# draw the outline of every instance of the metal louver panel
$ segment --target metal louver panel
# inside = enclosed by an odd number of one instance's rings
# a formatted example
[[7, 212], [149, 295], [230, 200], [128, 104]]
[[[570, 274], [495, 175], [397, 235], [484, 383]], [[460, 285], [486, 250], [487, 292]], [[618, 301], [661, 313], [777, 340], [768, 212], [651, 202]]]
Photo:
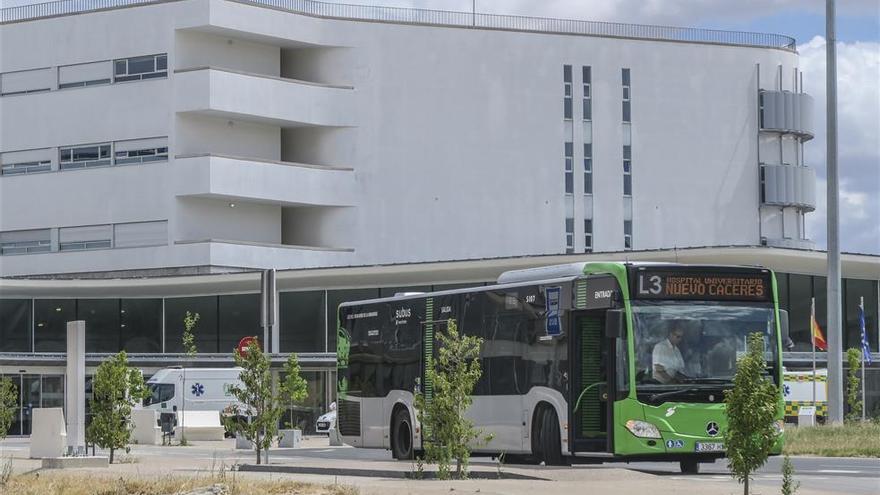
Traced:
[[[587, 387], [600, 381], [600, 346], [602, 335], [602, 329], [598, 318], [582, 318], [581, 323], [580, 349], [581, 365], [581, 383], [583, 387]], [[599, 387], [594, 387], [583, 395], [580, 405], [579, 413], [580, 417], [580, 432], [582, 437], [593, 437], [605, 435], [601, 430], [601, 419], [603, 408], [600, 399]]]
[[791, 133], [796, 134], [805, 139], [811, 139], [814, 133], [813, 112], [813, 97], [804, 93], [793, 93], [789, 91], [771, 91], [761, 90], [761, 96], [763, 104], [762, 113], [762, 130]]
[[785, 165], [766, 165], [762, 166], [762, 173], [764, 192], [764, 205], [795, 206], [808, 211], [814, 211], [816, 202], [815, 197], [815, 171], [808, 167]]

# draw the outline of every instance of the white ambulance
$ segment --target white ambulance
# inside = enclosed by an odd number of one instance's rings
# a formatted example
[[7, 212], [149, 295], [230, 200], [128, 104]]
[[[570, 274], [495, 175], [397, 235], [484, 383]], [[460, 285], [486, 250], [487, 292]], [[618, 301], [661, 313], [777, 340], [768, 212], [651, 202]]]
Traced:
[[192, 368], [173, 367], [160, 370], [146, 382], [151, 395], [143, 401], [143, 408], [157, 410], [161, 413], [172, 413], [184, 409], [188, 411], [200, 411], [215, 410], [221, 413], [231, 405], [241, 405], [231, 394], [230, 387], [234, 385], [242, 387], [239, 377], [242, 368]]

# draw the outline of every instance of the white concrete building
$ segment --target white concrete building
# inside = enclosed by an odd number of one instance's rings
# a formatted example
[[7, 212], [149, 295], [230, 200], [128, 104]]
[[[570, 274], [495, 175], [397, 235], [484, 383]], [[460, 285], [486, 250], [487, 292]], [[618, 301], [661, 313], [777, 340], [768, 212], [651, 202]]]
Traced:
[[[261, 7], [259, 1], [187, 0], [28, 19], [28, 10], [7, 9], [2, 26], [0, 162], [0, 237], [5, 255], [27, 251], [32, 255], [0, 257], [4, 277], [125, 271], [190, 273], [262, 268], [303, 268], [722, 245], [811, 246], [803, 230], [803, 214], [813, 208], [814, 174], [802, 161], [801, 145], [811, 134], [811, 98], [803, 93], [793, 39], [787, 37], [687, 30], [673, 36], [702, 40], [697, 42], [669, 41], [638, 25], [616, 27], [625, 38], [576, 34], [594, 28], [590, 23], [480, 16], [478, 29], [465, 14], [344, 7], [292, 1], [288, 10]], [[373, 16], [372, 22], [309, 15], [324, 9], [327, 15]]]
[[[308, 0], [64, 0], [0, 11], [0, 369], [41, 394], [44, 407], [56, 403], [57, 375], [63, 372], [63, 321], [86, 319], [90, 371], [104, 353], [126, 349], [147, 373], [179, 361], [182, 311], [200, 311], [198, 364], [231, 363], [229, 350], [244, 335], [264, 334], [273, 353], [298, 352], [308, 373], [318, 415], [332, 399], [337, 303], [406, 291], [490, 282], [504, 270], [588, 259], [622, 259], [765, 265], [785, 274], [785, 306], [799, 313], [806, 293], [821, 294], [822, 259], [804, 233], [804, 215], [814, 208], [815, 173], [803, 159], [802, 145], [812, 137], [812, 99], [804, 93], [794, 40], [786, 36], [319, 3]], [[851, 294], [868, 294], [870, 325], [876, 326], [879, 262], [874, 256], [844, 256], [844, 276], [855, 281]], [[262, 299], [259, 270], [278, 269], [276, 290]], [[17, 431], [29, 432], [24, 404]], [[793, 318], [796, 342], [801, 321]], [[274, 318], [260, 318], [265, 306]]]

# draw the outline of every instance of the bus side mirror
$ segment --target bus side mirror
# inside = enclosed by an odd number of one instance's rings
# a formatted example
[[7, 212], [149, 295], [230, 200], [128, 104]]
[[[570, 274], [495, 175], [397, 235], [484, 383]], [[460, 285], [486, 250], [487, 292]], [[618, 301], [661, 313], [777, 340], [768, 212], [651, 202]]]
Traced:
[[616, 310], [610, 310], [606, 312], [605, 327], [605, 334], [606, 338], [619, 338], [623, 336], [626, 328], [625, 311], [621, 308]]
[[791, 340], [789, 332], [789, 318], [788, 311], [780, 309], [779, 312], [779, 321], [781, 336], [782, 345], [784, 350], [791, 350], [794, 346], [794, 342]]

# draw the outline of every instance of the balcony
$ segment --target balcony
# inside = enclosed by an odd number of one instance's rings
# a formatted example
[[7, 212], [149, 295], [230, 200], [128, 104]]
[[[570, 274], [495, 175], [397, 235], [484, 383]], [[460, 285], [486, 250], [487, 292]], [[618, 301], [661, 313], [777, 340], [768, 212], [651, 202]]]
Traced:
[[788, 165], [772, 165], [762, 164], [761, 170], [762, 188], [762, 203], [766, 205], [781, 206], [793, 206], [805, 211], [811, 211], [815, 210], [816, 201], [815, 196], [815, 172], [812, 168]]
[[760, 129], [765, 131], [796, 135], [805, 141], [813, 138], [814, 134], [813, 109], [813, 97], [804, 93], [794, 93], [787, 91], [772, 91], [762, 90], [759, 95], [760, 107]]
[[357, 125], [353, 114], [354, 102], [354, 92], [351, 87], [326, 85], [309, 82], [208, 67], [175, 70], [175, 110], [179, 113], [191, 113], [282, 127], [316, 126], [349, 127]]
[[176, 156], [173, 169], [176, 175], [176, 195], [184, 196], [248, 201], [286, 206], [355, 206], [355, 177], [352, 169], [217, 155], [204, 154]]

